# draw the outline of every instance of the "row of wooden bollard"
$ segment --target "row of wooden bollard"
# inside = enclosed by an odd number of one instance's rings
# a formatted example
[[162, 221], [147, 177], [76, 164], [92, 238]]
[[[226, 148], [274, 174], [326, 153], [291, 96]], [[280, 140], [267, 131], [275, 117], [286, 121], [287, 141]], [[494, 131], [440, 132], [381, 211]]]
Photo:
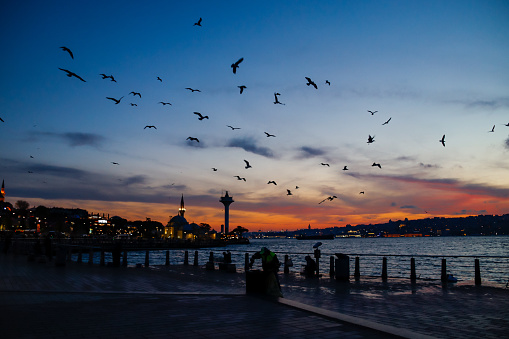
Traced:
[[[333, 256], [330, 257], [330, 277], [334, 277], [340, 281], [349, 281], [350, 277], [349, 256], [341, 254], [336, 254], [337, 258]], [[441, 268], [441, 280], [443, 283], [450, 282], [451, 275], [447, 274], [447, 268], [446, 259], [443, 257]], [[482, 282], [480, 271], [480, 264], [479, 259], [475, 259], [475, 285], [480, 286]], [[415, 283], [417, 279], [416, 271], [415, 258], [411, 258], [410, 263], [410, 279], [412, 283]], [[388, 277], [387, 257], [383, 257], [382, 262], [382, 271], [381, 275], [382, 281], [387, 281]], [[354, 276], [355, 280], [360, 280], [360, 261], [359, 257], [355, 257], [355, 267]]]

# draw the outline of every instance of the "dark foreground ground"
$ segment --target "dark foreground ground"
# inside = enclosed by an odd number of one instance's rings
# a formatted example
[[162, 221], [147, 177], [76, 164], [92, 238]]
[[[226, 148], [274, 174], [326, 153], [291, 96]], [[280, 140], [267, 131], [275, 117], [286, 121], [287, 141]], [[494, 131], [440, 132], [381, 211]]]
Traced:
[[53, 262], [28, 261], [26, 256], [0, 253], [0, 338], [253, 338], [387, 338], [396, 337], [421, 338], [431, 337], [446, 338], [509, 338], [509, 290], [484, 286], [443, 286], [436, 282], [419, 281], [415, 286], [404, 280], [389, 280], [386, 284], [375, 278], [362, 278], [360, 282], [341, 283], [326, 277], [319, 279], [304, 279], [297, 274], [279, 275], [284, 298], [270, 299], [245, 295], [245, 275], [241, 273], [227, 273], [223, 271], [207, 271], [201, 266], [178, 266], [139, 268], [117, 268], [67, 262], [65, 267], [56, 267]]

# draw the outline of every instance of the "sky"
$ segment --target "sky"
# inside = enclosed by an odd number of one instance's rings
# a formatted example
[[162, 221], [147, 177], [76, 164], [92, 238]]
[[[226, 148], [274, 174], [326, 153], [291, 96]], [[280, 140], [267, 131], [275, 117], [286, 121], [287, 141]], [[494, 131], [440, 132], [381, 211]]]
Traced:
[[[0, 119], [0, 179], [5, 181], [6, 201], [26, 200], [32, 206], [79, 208], [134, 220], [149, 218], [166, 224], [177, 212], [183, 194], [188, 222], [208, 223], [218, 231], [224, 222], [224, 207], [218, 200], [227, 192], [235, 201], [230, 207], [230, 228], [240, 225], [252, 231], [315, 228], [387, 222], [393, 220], [509, 213], [509, 79], [509, 2], [505, 1], [191, 1], [6, 1], [2, 2], [0, 14]], [[242, 58], [235, 73], [230, 65]], [[68, 77], [65, 69], [83, 78]], [[103, 77], [99, 74], [113, 75], [115, 82]], [[195, 111], [210, 118], [201, 121]], [[318, 86], [307, 85], [306, 76]], [[118, 104], [107, 98], [122, 99]], [[247, 86], [241, 95], [239, 85]], [[439, 142], [445, 134], [445, 147]]]

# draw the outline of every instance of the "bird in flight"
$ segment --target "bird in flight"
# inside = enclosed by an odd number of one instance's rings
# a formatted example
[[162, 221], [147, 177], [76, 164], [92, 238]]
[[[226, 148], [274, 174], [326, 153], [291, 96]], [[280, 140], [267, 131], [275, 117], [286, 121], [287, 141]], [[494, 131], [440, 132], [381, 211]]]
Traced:
[[162, 80], [158, 75], [157, 80], [160, 80], [158, 81], [162, 82]]
[[342, 170], [346, 171], [347, 170], [349, 169], [347, 167], [346, 164]]
[[148, 128], [152, 128], [157, 129], [156, 126], [152, 125], [148, 125], [144, 127], [144, 129]]
[[134, 103], [130, 103], [131, 106], [138, 106], [138, 105]]
[[243, 180], [246, 181], [246, 178], [241, 177], [237, 175], [238, 176], [233, 176], [235, 177], [239, 180]]
[[195, 114], [199, 116], [199, 118], [198, 118], [200, 121], [204, 119], [209, 119], [209, 118], [208, 116], [204, 116], [199, 112], [192, 112]]
[[141, 93], [132, 91], [133, 92], [128, 93], [130, 94], [134, 94], [132, 95], [134, 96], [138, 95], [141, 99]]
[[374, 138], [375, 136], [368, 135], [368, 139], [367, 143], [369, 144], [374, 142], [375, 141]]
[[282, 94], [275, 92], [274, 95], [275, 99], [274, 104], [280, 104], [285, 105], [282, 103], [278, 100], [278, 96]]
[[308, 82], [305, 84], [308, 86], [312, 85], [316, 90], [317, 88], [317, 87], [316, 83], [312, 81], [309, 77], [305, 77]]
[[490, 131], [487, 132], [494, 132], [495, 126], [494, 124], [492, 128]]
[[158, 102], [164, 105], [172, 105], [172, 104], [168, 102], [164, 102], [160, 101], [162, 102]]
[[199, 140], [197, 138], [193, 137], [188, 137], [186, 140], [194, 141], [199, 142]]
[[233, 130], [238, 129], [242, 129], [240, 128], [235, 127], [228, 125], [226, 126], [230, 128]]
[[267, 133], [269, 132], [263, 132], [265, 133], [267, 137], [275, 137], [277, 136]]
[[299, 186], [296, 186], [295, 189], [299, 189]]
[[104, 79], [110, 78], [111, 77], [105, 74], [99, 74], [103, 77], [101, 78]]
[[442, 142], [442, 144], [445, 148], [445, 133], [443, 136], [439, 141], [441, 144]]
[[111, 75], [108, 77], [110, 78], [112, 82], [117, 82], [114, 77], [115, 76]]
[[244, 89], [248, 88], [244, 85], [240, 85], [242, 86], [237, 86], [240, 90], [240, 94], [242, 94], [244, 90]]
[[326, 201], [327, 200], [331, 201], [336, 198], [338, 197], [334, 195], [335, 196], [330, 196], [318, 203], [320, 204]]
[[72, 59], [74, 59], [72, 51], [67, 47], [63, 46], [59, 48], [63, 49], [61, 50], [68, 52]]
[[189, 88], [184, 88], [186, 89], [191, 91], [192, 92], [196, 92], [194, 91], [198, 92], [202, 92], [198, 89], [195, 89], [191, 88], [187, 87]]
[[1, 117], [0, 116], [0, 121], [5, 122]]
[[272, 184], [276, 185], [278, 184], [274, 181], [268, 181], [267, 185], [268, 184]]
[[240, 59], [231, 65], [232, 69], [233, 69], [233, 73], [236, 74], [236, 71], [239, 66], [239, 65], [244, 59], [242, 56]]
[[379, 111], [375, 111], [367, 110], [370, 114], [371, 112], [371, 115], [373, 115]]
[[123, 95], [120, 99], [116, 99], [111, 97], [106, 97], [106, 98], [111, 100], [115, 102], [115, 104], [119, 104], [121, 100], [123, 97]]
[[359, 194], [366, 194], [364, 193], [366, 192], [363, 191], [359, 192]]
[[380, 163], [375, 163], [375, 161], [372, 165], [372, 167], [379, 167], [381, 170], [382, 167]]
[[213, 171], [217, 171], [217, 168], [212, 168]]
[[324, 82], [330, 86], [331, 84], [329, 80], [327, 80]]
[[505, 124], [503, 125], [509, 127], [509, 123]]
[[119, 165], [119, 163], [115, 162], [110, 162], [115, 165]]
[[331, 166], [327, 163], [319, 163], [323, 166], [325, 166], [329, 167]]
[[287, 189], [287, 195], [293, 195], [291, 191], [292, 190]]
[[392, 118], [393, 117], [390, 118], [385, 122], [381, 125], [385, 125], [389, 123]]
[[200, 26], [201, 27], [202, 18], [200, 17], [198, 21], [196, 23], [195, 22], [193, 26]]
[[68, 77], [73, 77], [73, 76], [79, 79], [84, 82], [86, 82], [86, 81], [75, 73], [65, 69], [59, 68], [61, 70], [65, 72], [66, 72]]
[[245, 169], [252, 168], [252, 167], [248, 161], [246, 160], [243, 161], [246, 163]]

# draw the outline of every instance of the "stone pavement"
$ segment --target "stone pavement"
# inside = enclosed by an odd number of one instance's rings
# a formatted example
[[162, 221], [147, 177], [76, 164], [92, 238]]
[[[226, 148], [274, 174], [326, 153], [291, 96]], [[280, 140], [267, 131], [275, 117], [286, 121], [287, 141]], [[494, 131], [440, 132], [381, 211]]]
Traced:
[[0, 338], [7, 338], [146, 338], [223, 338], [228, 336], [235, 338], [357, 338], [409, 337], [498, 338], [506, 337], [509, 332], [509, 291], [485, 287], [477, 288], [464, 286], [444, 288], [427, 282], [413, 287], [406, 281], [383, 283], [367, 278], [359, 283], [342, 284], [325, 277], [319, 279], [304, 279], [294, 274], [279, 276], [285, 297], [278, 300], [245, 295], [245, 274], [219, 271], [207, 271], [203, 267], [179, 266], [140, 268], [118, 268], [67, 262], [66, 267], [56, 267], [53, 262], [28, 262], [25, 255], [0, 254]]

